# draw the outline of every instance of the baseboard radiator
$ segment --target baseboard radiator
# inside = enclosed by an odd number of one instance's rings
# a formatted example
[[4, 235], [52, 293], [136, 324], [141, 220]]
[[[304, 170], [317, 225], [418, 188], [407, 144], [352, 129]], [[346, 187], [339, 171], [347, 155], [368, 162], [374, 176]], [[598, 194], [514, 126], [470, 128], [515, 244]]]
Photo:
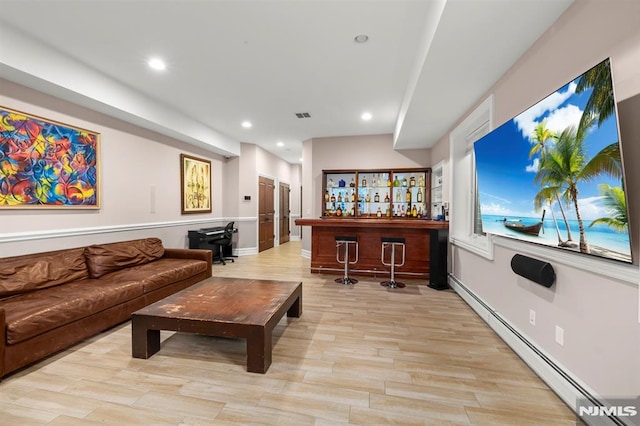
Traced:
[[[448, 279], [450, 287], [491, 327], [506, 344], [574, 411], [578, 412], [577, 400], [586, 400], [595, 406], [606, 408], [606, 404], [599, 400], [590, 389], [569, 374], [555, 361], [532, 343], [496, 311], [468, 288], [457, 278], [449, 273]], [[596, 422], [589, 420], [588, 424], [596, 426], [626, 426], [630, 424], [615, 415], [600, 416]]]

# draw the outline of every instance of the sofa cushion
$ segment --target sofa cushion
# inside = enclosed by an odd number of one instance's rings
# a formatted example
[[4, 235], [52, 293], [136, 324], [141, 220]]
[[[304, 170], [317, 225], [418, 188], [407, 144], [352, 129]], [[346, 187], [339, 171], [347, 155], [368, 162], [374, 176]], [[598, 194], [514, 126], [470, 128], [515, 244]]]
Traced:
[[96, 280], [88, 279], [15, 296], [0, 302], [0, 308], [5, 308], [6, 320], [6, 334], [7, 344], [14, 344], [72, 322], [89, 316], [142, 295], [144, 291], [140, 282], [128, 281]]
[[200, 260], [172, 258], [163, 258], [153, 262], [124, 269], [105, 275], [103, 279], [129, 281], [140, 281], [144, 288], [144, 292], [146, 293], [176, 282], [186, 279], [203, 272], [207, 272], [207, 262]]
[[91, 278], [98, 278], [108, 273], [133, 266], [145, 264], [160, 258], [164, 255], [164, 249], [162, 242], [159, 238], [148, 238], [123, 242], [94, 245], [85, 248], [85, 252], [86, 260], [89, 272]]
[[62, 250], [18, 256], [0, 259], [0, 298], [66, 283], [74, 281], [87, 279], [89, 275], [84, 255], [84, 248]]

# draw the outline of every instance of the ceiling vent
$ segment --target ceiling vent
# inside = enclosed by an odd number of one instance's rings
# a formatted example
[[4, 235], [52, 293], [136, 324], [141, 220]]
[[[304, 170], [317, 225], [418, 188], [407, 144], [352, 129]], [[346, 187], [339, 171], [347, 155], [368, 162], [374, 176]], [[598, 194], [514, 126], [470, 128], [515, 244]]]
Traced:
[[306, 112], [302, 113], [295, 113], [295, 114], [298, 119], [309, 118], [310, 118], [310, 114]]

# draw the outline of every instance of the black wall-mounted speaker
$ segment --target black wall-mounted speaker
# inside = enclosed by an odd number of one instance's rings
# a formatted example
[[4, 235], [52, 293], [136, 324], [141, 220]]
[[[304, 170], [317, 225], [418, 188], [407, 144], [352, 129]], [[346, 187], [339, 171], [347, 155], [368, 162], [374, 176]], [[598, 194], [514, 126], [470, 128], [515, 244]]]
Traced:
[[555, 280], [555, 272], [551, 264], [547, 262], [545, 262], [532, 258], [518, 254], [513, 256], [511, 263], [511, 269], [517, 274], [548, 288], [552, 286]]

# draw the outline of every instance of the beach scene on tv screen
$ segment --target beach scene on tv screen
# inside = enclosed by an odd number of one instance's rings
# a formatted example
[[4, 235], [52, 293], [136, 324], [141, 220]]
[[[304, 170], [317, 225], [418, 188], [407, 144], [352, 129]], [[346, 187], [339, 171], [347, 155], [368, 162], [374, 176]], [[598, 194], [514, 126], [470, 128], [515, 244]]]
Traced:
[[631, 262], [631, 250], [618, 127], [609, 60], [605, 60], [547, 97], [477, 141], [474, 145], [478, 192], [483, 232], [509, 237], [620, 261]]

